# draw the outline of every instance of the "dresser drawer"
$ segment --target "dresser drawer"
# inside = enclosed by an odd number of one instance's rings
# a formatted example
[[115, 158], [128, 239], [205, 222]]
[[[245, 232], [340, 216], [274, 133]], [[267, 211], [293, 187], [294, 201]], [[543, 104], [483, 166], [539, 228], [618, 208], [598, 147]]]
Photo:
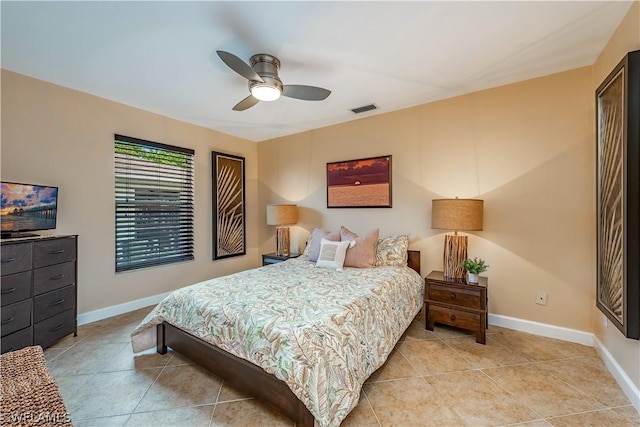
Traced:
[[76, 280], [75, 273], [76, 266], [74, 261], [65, 263], [36, 269], [34, 271], [33, 290], [34, 296], [37, 295], [64, 287], [75, 283]]
[[34, 268], [37, 268], [65, 262], [76, 260], [76, 238], [59, 238], [61, 239], [56, 239], [34, 242]]
[[481, 318], [481, 314], [459, 310], [453, 308], [430, 304], [429, 305], [429, 317], [431, 321], [465, 329], [476, 332], [481, 331], [481, 326], [484, 322]]
[[0, 249], [0, 266], [2, 276], [30, 270], [32, 267], [32, 258], [31, 243], [21, 243], [19, 244], [11, 244], [3, 245]]
[[54, 291], [39, 295], [34, 298], [34, 321], [35, 323], [75, 307], [75, 286], [73, 285]]
[[34, 324], [34, 345], [41, 345], [44, 349], [67, 335], [75, 332], [75, 310], [71, 309], [38, 323]]
[[0, 344], [0, 349], [1, 353], [4, 353], [17, 350], [32, 345], [32, 327], [29, 327], [13, 333], [9, 335], [2, 337]]
[[17, 302], [31, 297], [31, 281], [32, 273], [30, 270], [25, 272], [4, 276], [0, 279], [1, 295], [0, 293], [1, 305], [3, 306]]
[[431, 283], [429, 287], [429, 292], [428, 299], [435, 301], [453, 304], [460, 306], [478, 309], [482, 309], [484, 306], [481, 296], [481, 287], [476, 290], [457, 288]]
[[3, 337], [19, 330], [31, 326], [31, 301], [30, 299], [2, 307], [2, 310], [0, 316], [0, 322], [1, 336]]

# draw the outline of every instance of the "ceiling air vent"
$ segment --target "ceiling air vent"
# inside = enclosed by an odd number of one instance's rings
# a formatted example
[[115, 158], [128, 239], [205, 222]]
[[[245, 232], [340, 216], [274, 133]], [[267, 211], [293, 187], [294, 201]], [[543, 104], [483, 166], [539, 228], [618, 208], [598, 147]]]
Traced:
[[356, 114], [357, 114], [373, 110], [378, 109], [378, 107], [374, 104], [370, 104], [368, 105], [356, 108], [349, 110], [351, 111]]

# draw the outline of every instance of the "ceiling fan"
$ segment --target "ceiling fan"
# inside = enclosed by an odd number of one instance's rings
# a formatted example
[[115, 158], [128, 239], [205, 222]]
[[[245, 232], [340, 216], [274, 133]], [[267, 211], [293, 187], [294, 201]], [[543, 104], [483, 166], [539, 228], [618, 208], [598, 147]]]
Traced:
[[217, 51], [218, 55], [224, 63], [234, 71], [247, 79], [251, 94], [232, 107], [236, 111], [243, 111], [254, 106], [260, 101], [273, 101], [278, 99], [281, 95], [302, 100], [315, 101], [324, 100], [330, 95], [331, 91], [320, 87], [300, 85], [284, 85], [277, 75], [280, 65], [279, 59], [271, 55], [265, 54], [257, 54], [250, 57], [251, 67], [238, 57], [228, 52], [222, 51]]

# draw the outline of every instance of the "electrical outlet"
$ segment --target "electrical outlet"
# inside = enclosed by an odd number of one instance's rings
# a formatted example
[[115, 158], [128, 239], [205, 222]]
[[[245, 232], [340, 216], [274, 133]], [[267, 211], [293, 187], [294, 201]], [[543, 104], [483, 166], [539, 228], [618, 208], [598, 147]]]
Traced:
[[543, 305], [547, 305], [547, 293], [545, 292], [538, 291], [536, 297], [536, 304]]

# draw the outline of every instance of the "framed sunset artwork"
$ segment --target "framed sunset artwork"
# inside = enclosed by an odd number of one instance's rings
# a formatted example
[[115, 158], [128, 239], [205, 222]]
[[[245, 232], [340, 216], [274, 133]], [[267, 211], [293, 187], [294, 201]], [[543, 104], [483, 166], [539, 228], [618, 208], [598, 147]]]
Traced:
[[392, 208], [391, 155], [352, 160], [327, 163], [327, 208]]

